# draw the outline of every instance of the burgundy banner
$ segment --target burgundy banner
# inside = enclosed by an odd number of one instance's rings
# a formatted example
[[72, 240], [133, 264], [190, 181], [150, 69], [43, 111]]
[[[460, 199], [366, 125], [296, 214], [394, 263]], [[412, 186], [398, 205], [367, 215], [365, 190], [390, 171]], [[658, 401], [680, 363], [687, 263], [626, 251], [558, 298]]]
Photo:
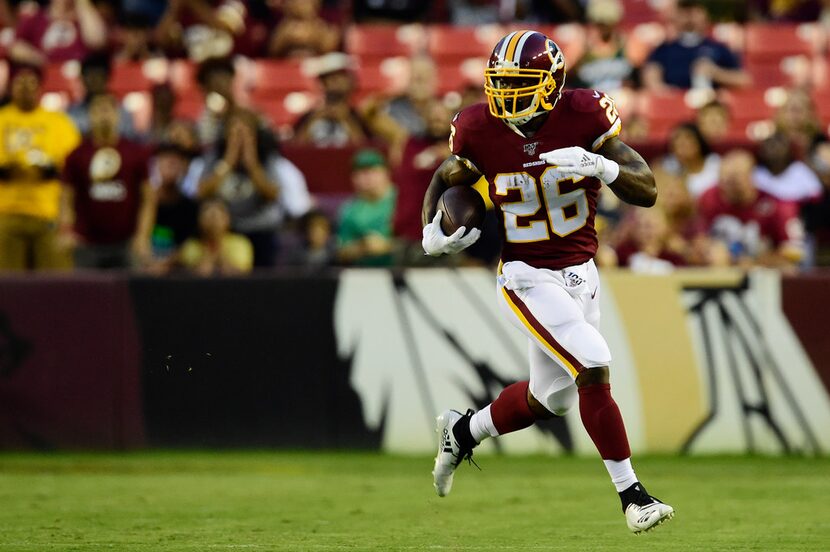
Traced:
[[827, 308], [830, 303], [830, 272], [816, 272], [818, 273], [786, 277], [782, 279], [782, 308], [796, 334], [827, 389], [830, 393], [830, 336], [830, 315]]
[[144, 442], [141, 412], [139, 347], [127, 282], [122, 276], [27, 276], [0, 278], [0, 448], [125, 448], [139, 446]]

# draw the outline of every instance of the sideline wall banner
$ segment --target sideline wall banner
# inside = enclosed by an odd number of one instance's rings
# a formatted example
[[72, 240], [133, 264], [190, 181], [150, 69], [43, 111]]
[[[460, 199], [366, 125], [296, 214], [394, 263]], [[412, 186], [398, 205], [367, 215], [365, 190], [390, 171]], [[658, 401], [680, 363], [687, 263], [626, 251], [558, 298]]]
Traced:
[[[747, 279], [741, 272], [682, 271], [670, 276], [643, 276], [620, 271], [603, 271], [602, 327], [613, 353], [612, 382], [635, 450], [654, 452], [782, 452], [826, 453], [830, 448], [830, 398], [781, 309], [780, 274], [770, 271], [756, 271]], [[494, 276], [487, 270], [421, 269], [397, 275], [383, 271], [344, 271], [337, 299], [335, 321], [339, 354], [353, 359], [352, 384], [361, 397], [367, 426], [381, 430], [383, 449], [398, 452], [426, 452], [433, 448], [433, 418], [442, 408], [478, 408], [491, 401], [506, 383], [526, 378], [526, 339], [500, 316], [496, 306]], [[577, 412], [535, 428], [485, 443], [485, 450], [593, 453], [593, 446], [581, 426]]]

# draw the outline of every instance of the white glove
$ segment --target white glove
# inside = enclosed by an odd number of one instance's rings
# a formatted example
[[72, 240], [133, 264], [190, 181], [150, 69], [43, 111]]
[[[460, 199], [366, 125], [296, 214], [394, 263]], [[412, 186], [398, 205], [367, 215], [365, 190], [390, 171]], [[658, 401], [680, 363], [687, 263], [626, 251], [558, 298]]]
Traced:
[[471, 229], [465, 237], [466, 227], [460, 227], [450, 236], [445, 236], [441, 228], [440, 223], [442, 216], [442, 211], [439, 210], [432, 221], [423, 228], [423, 234], [422, 245], [426, 254], [432, 256], [439, 256], [442, 254], [455, 254], [465, 249], [477, 241], [480, 237], [481, 231], [476, 228]]
[[606, 184], [612, 183], [617, 177], [619, 173], [619, 165], [614, 161], [588, 151], [580, 147], [574, 147], [562, 148], [539, 154], [540, 159], [551, 165], [557, 166], [564, 176], [596, 177]]

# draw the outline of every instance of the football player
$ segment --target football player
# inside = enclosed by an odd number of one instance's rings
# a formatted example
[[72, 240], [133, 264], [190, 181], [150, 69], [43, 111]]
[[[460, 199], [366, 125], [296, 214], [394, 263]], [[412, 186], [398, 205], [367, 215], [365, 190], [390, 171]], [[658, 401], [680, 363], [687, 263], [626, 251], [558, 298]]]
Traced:
[[454, 471], [483, 439], [527, 428], [538, 419], [565, 415], [577, 401], [583, 424], [597, 448], [618, 491], [629, 529], [636, 533], [650, 530], [673, 516], [673, 508], [649, 495], [632, 468], [628, 441], [620, 411], [610, 392], [609, 378], [610, 350], [599, 330], [599, 279], [593, 260], [598, 245], [594, 224], [598, 194], [604, 184], [626, 203], [646, 207], [654, 206], [657, 192], [652, 172], [641, 156], [617, 137], [622, 125], [612, 98], [595, 90], [563, 90], [566, 73], [564, 55], [555, 42], [537, 31], [510, 32], [495, 45], [486, 70], [484, 89], [488, 101], [461, 110], [452, 121], [450, 141], [451, 154], [436, 171], [423, 200], [423, 249], [432, 256], [459, 253], [479, 238], [479, 229], [461, 229], [450, 236], [443, 235], [436, 205], [441, 194], [451, 186], [471, 185], [484, 175], [489, 184], [489, 194], [497, 209], [503, 246], [496, 293], [503, 312], [529, 339], [529, 379], [506, 387], [492, 403], [478, 412], [447, 410], [438, 416], [439, 447], [433, 473], [437, 495], [446, 496], [451, 490]]

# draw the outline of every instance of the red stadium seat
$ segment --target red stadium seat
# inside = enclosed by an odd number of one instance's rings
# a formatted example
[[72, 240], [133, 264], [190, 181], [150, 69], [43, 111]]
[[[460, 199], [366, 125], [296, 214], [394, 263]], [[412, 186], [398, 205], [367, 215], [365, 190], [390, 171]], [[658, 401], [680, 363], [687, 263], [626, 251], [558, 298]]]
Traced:
[[131, 92], [140, 92], [149, 91], [155, 83], [147, 76], [142, 63], [128, 62], [124, 63], [114, 63], [112, 67], [113, 71], [109, 83], [110, 90], [117, 96], [122, 97]]
[[823, 49], [826, 40], [821, 30], [815, 26], [806, 24], [798, 25], [774, 24], [746, 24], [746, 60], [773, 60], [788, 56], [801, 55], [811, 55]]
[[[331, 193], [349, 194], [354, 192], [351, 180], [351, 161], [354, 153], [363, 146], [350, 146], [339, 148], [318, 148], [311, 146], [287, 143], [282, 146], [282, 153], [302, 171], [306, 178], [309, 190], [312, 194]], [[325, 159], [325, 163], [321, 163], [321, 159]]]
[[[439, 65], [437, 68], [438, 77], [437, 82], [439, 96], [450, 92], [457, 92], [462, 90], [470, 81], [463, 71], [459, 64], [449, 64], [447, 65]], [[483, 82], [483, 72], [479, 80]]]
[[285, 96], [280, 96], [267, 99], [261, 98], [255, 101], [253, 105], [275, 128], [293, 125], [301, 114], [293, 112], [286, 106]]
[[773, 118], [775, 113], [775, 107], [769, 103], [768, 99], [770, 95], [766, 89], [749, 88], [744, 90], [735, 90], [722, 93], [723, 101], [729, 108], [732, 121], [734, 126], [740, 127], [752, 122], [766, 120]]
[[317, 80], [303, 72], [301, 62], [274, 60], [258, 60], [253, 71], [253, 94], [257, 95], [261, 93], [285, 93], [293, 91], [313, 91], [317, 89]]
[[66, 63], [57, 63], [49, 64], [44, 67], [42, 87], [43, 92], [62, 92], [67, 94], [72, 98], [80, 98], [82, 85], [79, 78], [79, 65], [74, 62], [68, 62]]
[[498, 26], [464, 27], [457, 27], [442, 25], [435, 25], [430, 27], [428, 37], [428, 52], [438, 62], [442, 64], [450, 64], [459, 62], [464, 59], [480, 57], [489, 58], [493, 48], [504, 33], [504, 29]]
[[681, 123], [695, 119], [695, 110], [687, 104], [684, 92], [649, 93], [645, 92], [640, 94], [638, 111], [648, 119], [650, 132], [654, 134], [656, 130], [665, 131]]
[[200, 116], [204, 108], [204, 103], [201, 93], [193, 93], [183, 96], [179, 96], [175, 105], [174, 114], [176, 118], [182, 118], [194, 121]]
[[413, 25], [398, 26], [394, 25], [353, 25], [346, 30], [345, 47], [347, 52], [363, 60], [377, 60], [392, 56], [409, 56], [417, 52], [423, 45], [424, 40], [423, 36], [425, 31], [421, 27]]
[[652, 21], [660, 20], [659, 13], [653, 8], [653, 2], [646, 0], [623, 0], [623, 23], [642, 23]]
[[798, 55], [765, 61], [757, 60], [747, 61], [746, 68], [753, 78], [753, 87], [757, 89], [763, 89], [774, 86], [798, 87], [805, 86], [809, 87], [820, 81], [816, 71], [816, 62], [822, 62], [821, 58], [816, 58], [816, 61], [805, 55]]

